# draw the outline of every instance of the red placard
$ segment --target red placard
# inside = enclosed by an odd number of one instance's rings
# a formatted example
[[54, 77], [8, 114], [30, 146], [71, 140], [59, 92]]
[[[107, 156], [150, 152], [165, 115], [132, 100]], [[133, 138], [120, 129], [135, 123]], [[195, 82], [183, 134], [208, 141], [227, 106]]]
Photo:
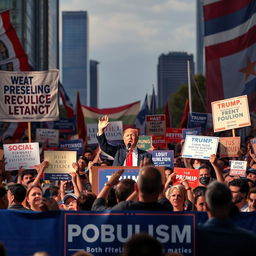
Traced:
[[166, 128], [166, 142], [173, 143], [177, 143], [181, 141], [182, 139], [182, 129], [178, 128]]
[[179, 184], [181, 180], [186, 179], [188, 182], [190, 187], [194, 189], [195, 187], [199, 186], [199, 170], [195, 169], [179, 168], [174, 168], [174, 173], [176, 174], [174, 184]]
[[167, 149], [167, 144], [165, 138], [165, 136], [164, 135], [154, 136], [153, 134], [152, 139], [152, 144], [153, 148], [158, 149]]

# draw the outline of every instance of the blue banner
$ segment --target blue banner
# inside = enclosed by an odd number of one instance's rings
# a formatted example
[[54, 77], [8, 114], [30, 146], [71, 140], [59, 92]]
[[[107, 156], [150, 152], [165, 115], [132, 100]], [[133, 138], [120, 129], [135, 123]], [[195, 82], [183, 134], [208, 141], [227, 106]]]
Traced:
[[152, 155], [152, 159], [154, 163], [155, 166], [163, 166], [167, 167], [174, 168], [174, 151], [172, 150], [153, 150], [155, 151], [150, 151], [151, 155]]
[[205, 130], [207, 126], [207, 117], [208, 117], [207, 113], [201, 113], [191, 112], [193, 113], [188, 113], [188, 128], [190, 128], [201, 127], [203, 131], [204, 130]]
[[194, 128], [182, 129], [182, 138], [185, 139], [186, 137], [186, 135], [200, 135], [201, 133], [201, 127], [196, 127]]
[[83, 141], [82, 139], [78, 139], [76, 140], [60, 141], [60, 148], [62, 149], [66, 149], [67, 151], [71, 150], [72, 151], [77, 151], [78, 154], [81, 155], [83, 154]]
[[[113, 212], [91, 212], [87, 211], [73, 212], [62, 211], [37, 213], [33, 212], [25, 211], [0, 210], [0, 220], [1, 224], [0, 241], [7, 247], [8, 256], [30, 256], [39, 251], [45, 251], [50, 255], [63, 255], [70, 256], [78, 250], [86, 250], [96, 256], [98, 255], [107, 256], [111, 255], [116, 256], [122, 252], [122, 246], [131, 235], [142, 231], [152, 235], [162, 243], [166, 251], [180, 253], [184, 255], [196, 255], [195, 249], [196, 235], [195, 225], [199, 223], [204, 223], [207, 219], [207, 214], [204, 212], [182, 212], [178, 213], [148, 212], [135, 211]], [[241, 227], [253, 231], [256, 235], [256, 212], [251, 213], [240, 213], [233, 221]]]

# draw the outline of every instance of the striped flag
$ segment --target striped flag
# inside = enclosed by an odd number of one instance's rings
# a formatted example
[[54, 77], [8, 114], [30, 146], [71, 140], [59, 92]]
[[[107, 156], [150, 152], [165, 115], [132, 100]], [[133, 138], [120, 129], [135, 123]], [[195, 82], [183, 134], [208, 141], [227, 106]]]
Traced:
[[255, 105], [256, 95], [256, 7], [256, 0], [204, 0], [204, 18], [205, 36], [206, 74], [207, 96], [209, 100], [208, 107], [210, 110], [210, 102], [218, 100], [238, 96], [246, 94], [250, 96], [249, 100], [251, 111], [256, 109]]
[[99, 108], [90, 107], [82, 105], [82, 109], [86, 124], [94, 123], [98, 123], [98, 118], [102, 116], [103, 115], [108, 115], [110, 119], [110, 121], [122, 121], [123, 123], [123, 128], [125, 129], [129, 127], [134, 127], [135, 120], [139, 111], [140, 105], [140, 101], [136, 102], [118, 107], [113, 108], [97, 109]]

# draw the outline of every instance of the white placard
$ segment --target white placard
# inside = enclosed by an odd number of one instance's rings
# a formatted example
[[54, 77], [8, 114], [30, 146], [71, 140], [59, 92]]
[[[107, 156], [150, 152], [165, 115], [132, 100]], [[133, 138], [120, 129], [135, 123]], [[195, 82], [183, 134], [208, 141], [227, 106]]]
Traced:
[[[122, 121], [113, 121], [112, 123], [111, 121], [104, 131], [105, 134], [108, 141], [124, 140], [123, 139], [123, 125]], [[98, 142], [96, 136], [98, 129], [98, 124], [94, 123], [95, 124], [86, 124], [87, 128], [88, 144], [97, 144]]]
[[243, 95], [243, 96], [236, 97], [223, 100], [217, 101], [211, 103], [212, 108], [212, 112], [214, 132], [217, 132], [232, 129], [244, 127], [249, 126], [251, 125], [249, 109], [247, 95]]
[[9, 144], [5, 144], [3, 145], [4, 149], [4, 155], [6, 164], [4, 169], [8, 171], [13, 170], [17, 170], [21, 168], [26, 169], [32, 169], [34, 165], [36, 165], [40, 164], [39, 145], [37, 142], [35, 143], [29, 143]]
[[0, 121], [9, 122], [43, 121], [54, 121], [59, 119], [58, 94], [59, 70], [50, 70], [48, 71], [16, 72], [0, 71]]
[[59, 130], [55, 129], [47, 129], [37, 128], [36, 131], [36, 141], [39, 142], [45, 142], [47, 141], [49, 145], [53, 145], [58, 146], [59, 144]]
[[230, 175], [237, 176], [245, 177], [246, 176], [247, 162], [248, 161], [239, 161], [231, 160], [230, 163]]
[[205, 159], [209, 160], [209, 159], [212, 154], [216, 154], [218, 146], [219, 138], [220, 137], [203, 136], [187, 135], [185, 141], [182, 152], [182, 157], [185, 158], [201, 159]]

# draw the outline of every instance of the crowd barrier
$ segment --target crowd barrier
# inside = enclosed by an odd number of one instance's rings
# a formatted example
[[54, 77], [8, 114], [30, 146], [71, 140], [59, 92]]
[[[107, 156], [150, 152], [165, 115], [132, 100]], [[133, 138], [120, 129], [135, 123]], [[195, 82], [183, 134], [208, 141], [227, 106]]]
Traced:
[[[65, 211], [37, 213], [6, 210], [0, 210], [0, 241], [2, 241], [7, 249], [8, 256], [32, 256], [35, 251], [45, 251], [51, 256], [69, 256], [80, 250], [85, 250], [96, 256], [103, 255], [120, 255], [122, 251], [122, 245], [132, 234], [140, 232], [145, 232], [154, 236], [163, 244], [166, 252], [178, 252], [184, 255], [196, 255], [196, 224], [203, 223], [207, 220], [207, 214], [203, 212], [188, 212], [172, 213], [135, 211], [115, 212], [69, 212]], [[233, 221], [240, 226], [253, 231], [256, 233], [256, 213], [241, 213]]]

